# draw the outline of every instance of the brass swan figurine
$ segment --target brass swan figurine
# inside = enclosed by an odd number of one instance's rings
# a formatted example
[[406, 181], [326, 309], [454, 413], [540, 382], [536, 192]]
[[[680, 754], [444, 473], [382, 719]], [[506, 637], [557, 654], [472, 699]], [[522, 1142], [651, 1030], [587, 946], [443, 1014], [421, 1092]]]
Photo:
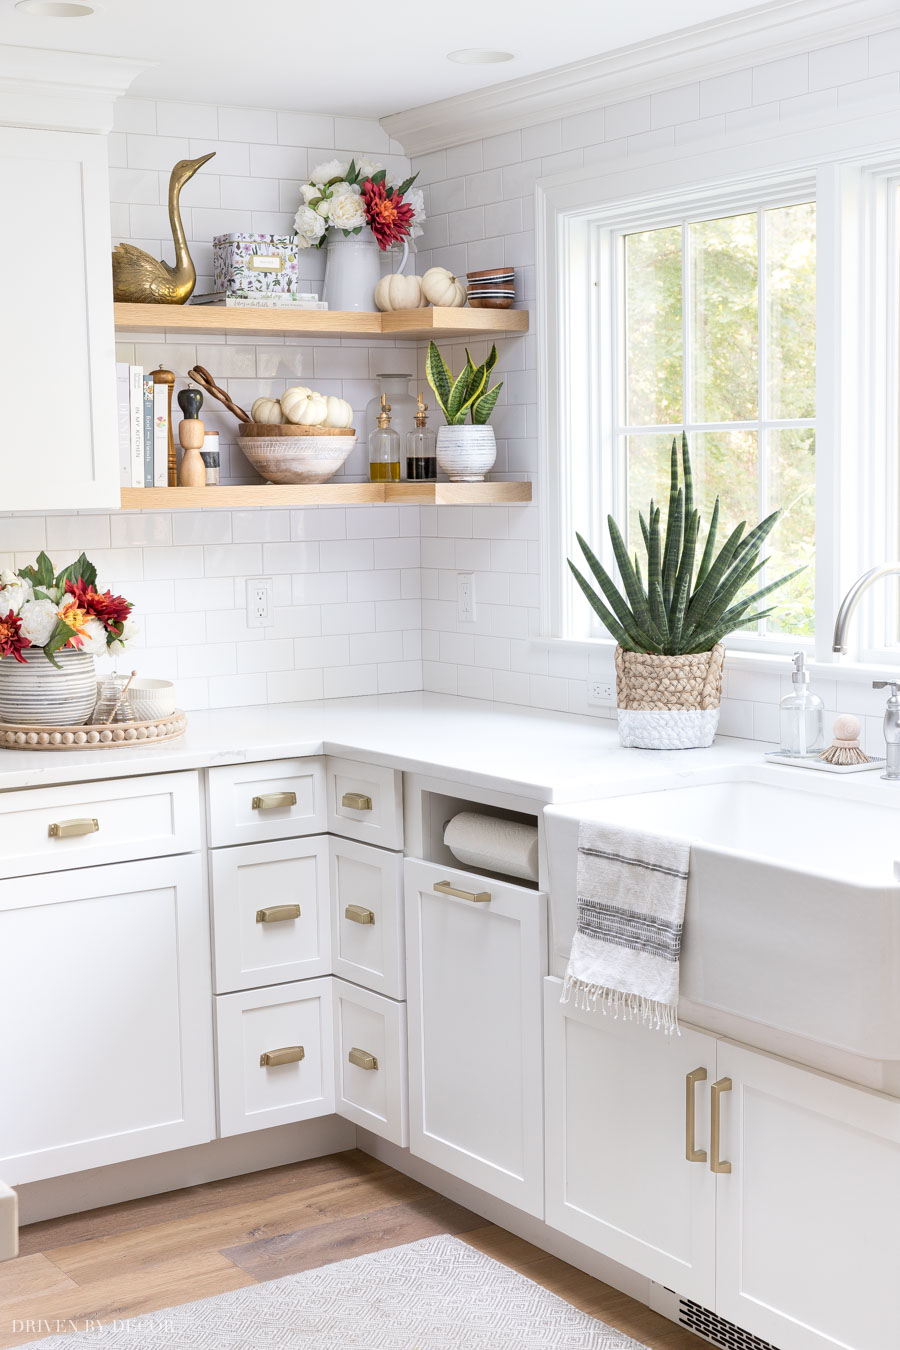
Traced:
[[182, 188], [216, 152], [211, 152], [193, 160], [180, 160], [174, 167], [170, 177], [168, 197], [169, 216], [175, 248], [175, 267], [153, 257], [143, 250], [128, 243], [119, 243], [112, 252], [113, 286], [115, 302], [185, 304], [193, 292], [196, 280], [196, 271], [189, 252], [180, 213], [179, 199]]

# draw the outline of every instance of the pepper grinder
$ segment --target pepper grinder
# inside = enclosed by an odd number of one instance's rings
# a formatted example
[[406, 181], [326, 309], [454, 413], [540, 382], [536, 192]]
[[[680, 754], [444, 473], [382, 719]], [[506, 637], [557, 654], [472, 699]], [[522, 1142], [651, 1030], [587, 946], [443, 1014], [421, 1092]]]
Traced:
[[203, 393], [192, 385], [178, 392], [177, 399], [184, 415], [179, 425], [179, 439], [184, 452], [179, 473], [180, 485], [186, 487], [206, 487], [206, 469], [200, 452], [204, 443], [205, 435], [204, 423], [197, 417], [203, 402]]
[[176, 487], [178, 482], [177, 469], [177, 460], [173, 433], [172, 410], [172, 398], [175, 379], [175, 374], [161, 365], [151, 373], [154, 385], [163, 384], [167, 386], [167, 486]]

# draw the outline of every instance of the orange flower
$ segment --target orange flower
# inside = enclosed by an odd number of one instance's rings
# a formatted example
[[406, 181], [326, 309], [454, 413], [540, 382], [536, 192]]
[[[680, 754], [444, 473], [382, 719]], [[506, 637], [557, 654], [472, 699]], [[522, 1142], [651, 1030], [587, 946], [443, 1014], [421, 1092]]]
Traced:
[[66, 626], [73, 630], [73, 634], [64, 647], [78, 649], [83, 645], [84, 639], [87, 634], [86, 624], [90, 614], [73, 603], [60, 609], [57, 616]]
[[31, 642], [20, 633], [21, 620], [11, 609], [5, 617], [0, 617], [0, 658], [10, 655], [19, 663], [26, 664], [21, 655], [21, 651], [31, 646]]

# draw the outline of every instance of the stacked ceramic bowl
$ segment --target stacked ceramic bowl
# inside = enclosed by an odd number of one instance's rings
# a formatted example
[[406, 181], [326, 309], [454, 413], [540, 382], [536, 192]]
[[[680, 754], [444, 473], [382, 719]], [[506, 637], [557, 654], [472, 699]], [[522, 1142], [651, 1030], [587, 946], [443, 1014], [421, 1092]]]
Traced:
[[510, 268], [493, 268], [467, 273], [467, 298], [469, 306], [475, 308], [508, 309], [515, 303], [515, 277], [514, 270]]

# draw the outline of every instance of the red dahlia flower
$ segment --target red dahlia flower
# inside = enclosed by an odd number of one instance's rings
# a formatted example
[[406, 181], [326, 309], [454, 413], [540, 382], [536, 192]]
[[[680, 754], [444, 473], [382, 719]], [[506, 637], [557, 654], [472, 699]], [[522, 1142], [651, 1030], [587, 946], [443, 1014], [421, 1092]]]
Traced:
[[21, 664], [26, 664], [21, 654], [22, 650], [31, 646], [30, 640], [24, 637], [20, 631], [21, 619], [11, 611], [4, 617], [0, 617], [0, 657], [10, 655]]
[[74, 583], [67, 578], [65, 585], [66, 592], [72, 595], [78, 608], [101, 621], [108, 630], [119, 632], [131, 609], [131, 604], [121, 596], [113, 596], [109, 590], [103, 593], [98, 592], [92, 585], [85, 583], [81, 577]]
[[396, 190], [386, 191], [384, 182], [375, 183], [369, 178], [363, 185], [363, 196], [366, 213], [370, 226], [381, 249], [385, 251], [391, 244], [401, 241], [408, 233], [414, 214], [413, 208], [403, 201], [402, 197]]

